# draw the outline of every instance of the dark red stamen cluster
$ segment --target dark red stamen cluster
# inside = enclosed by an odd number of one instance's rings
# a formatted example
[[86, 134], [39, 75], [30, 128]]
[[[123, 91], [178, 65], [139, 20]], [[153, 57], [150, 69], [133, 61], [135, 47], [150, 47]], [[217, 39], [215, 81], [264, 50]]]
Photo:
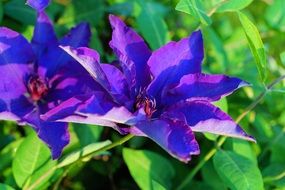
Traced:
[[151, 117], [154, 112], [156, 111], [155, 106], [156, 108], [156, 104], [155, 100], [153, 100], [148, 97], [144, 96], [140, 94], [137, 97], [137, 99], [135, 103], [135, 109], [145, 108], [144, 109], [144, 110], [147, 116], [150, 117]]
[[28, 92], [29, 92], [32, 99], [32, 100], [37, 101], [41, 99], [48, 91], [48, 88], [45, 81], [38, 76], [37, 75], [35, 76], [31, 76], [29, 80], [28, 81], [28, 86], [27, 84]]

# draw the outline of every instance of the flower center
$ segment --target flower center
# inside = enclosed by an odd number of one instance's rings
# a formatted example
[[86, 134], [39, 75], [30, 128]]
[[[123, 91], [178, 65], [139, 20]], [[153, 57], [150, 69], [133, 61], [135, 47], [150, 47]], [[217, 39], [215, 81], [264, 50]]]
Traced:
[[29, 78], [27, 87], [29, 92], [32, 99], [32, 100], [36, 101], [40, 100], [43, 96], [47, 94], [48, 90], [48, 88], [45, 81], [38, 76], [36, 75], [34, 75]]
[[136, 99], [135, 106], [134, 106], [136, 110], [137, 110], [141, 108], [143, 108], [145, 112], [148, 117], [151, 117], [152, 115], [156, 110], [155, 107], [156, 109], [156, 102], [155, 100], [141, 94], [139, 94]]

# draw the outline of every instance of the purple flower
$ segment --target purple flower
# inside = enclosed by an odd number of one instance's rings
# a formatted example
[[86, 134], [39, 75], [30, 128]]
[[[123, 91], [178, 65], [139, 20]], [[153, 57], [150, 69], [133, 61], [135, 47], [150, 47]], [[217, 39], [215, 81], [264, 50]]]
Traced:
[[38, 134], [38, 135], [50, 148], [52, 152], [52, 157], [55, 159], [59, 157], [63, 149], [69, 142], [68, 123], [46, 122], [40, 119], [40, 115], [46, 112], [60, 103], [76, 95], [90, 92], [98, 86], [85, 70], [60, 48], [59, 45], [69, 45], [74, 47], [87, 46], [90, 38], [90, 30], [88, 25], [84, 23], [80, 24], [71, 30], [69, 34], [64, 37], [60, 40], [57, 39], [51, 22], [43, 10], [46, 5], [47, 1], [34, 1], [30, 0], [28, 3], [37, 7], [39, 6], [37, 18], [37, 22], [35, 28], [31, 44], [20, 34], [6, 27], [0, 27], [0, 74], [1, 78], [0, 83], [0, 120], [12, 120], [17, 122], [22, 125], [27, 124], [31, 125]]
[[[232, 93], [235, 90], [248, 84], [240, 79], [223, 75], [211, 75], [201, 73], [201, 65], [204, 55], [202, 35], [200, 31], [196, 31], [192, 35], [177, 42], [171, 42], [151, 53], [145, 42], [135, 31], [128, 27], [118, 18], [111, 15], [110, 20], [113, 31], [112, 38], [110, 45], [119, 60], [113, 64], [100, 64], [99, 55], [94, 50], [83, 48], [61, 47], [79, 62], [104, 89], [109, 92], [109, 96], [99, 95], [94, 95], [84, 102], [75, 97], [67, 101], [45, 114], [43, 118], [50, 120], [78, 122], [106, 125], [114, 128], [122, 133], [131, 133], [136, 135], [149, 137], [173, 156], [185, 162], [189, 161], [192, 155], [200, 154], [199, 146], [194, 136], [194, 132], [206, 132], [221, 135], [225, 135], [255, 141], [249, 136], [229, 116], [210, 103]], [[77, 113], [72, 117], [71, 112]]]

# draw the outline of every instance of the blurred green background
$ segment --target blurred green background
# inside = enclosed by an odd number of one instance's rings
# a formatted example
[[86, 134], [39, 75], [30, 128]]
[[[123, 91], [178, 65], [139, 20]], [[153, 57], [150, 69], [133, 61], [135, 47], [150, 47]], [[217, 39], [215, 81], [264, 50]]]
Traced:
[[[235, 119], [244, 112], [249, 105], [257, 99], [260, 94], [264, 95], [258, 105], [241, 120], [240, 125], [258, 140], [256, 144], [234, 139], [227, 139], [222, 148], [217, 147], [218, 137], [207, 134], [196, 134], [201, 148], [201, 155], [193, 157], [189, 164], [184, 164], [173, 158], [153, 142], [145, 138], [136, 137], [124, 144], [102, 154], [91, 155], [84, 159], [78, 159], [78, 155], [69, 153], [76, 151], [86, 152], [95, 150], [111, 141], [115, 141], [121, 138], [119, 134], [108, 128], [75, 124], [70, 125], [71, 141], [59, 162], [50, 160], [49, 150], [39, 141], [30, 127], [21, 127], [12, 122], [0, 121], [0, 190], [9, 188], [20, 189], [140, 189], [206, 189], [220, 190], [227, 189], [272, 189], [285, 190], [285, 82], [281, 81], [268, 91], [266, 86], [285, 73], [285, 0], [245, 0], [241, 1], [231, 0], [89, 0], [54, 0], [47, 9], [47, 13], [53, 20], [58, 37], [63, 36], [74, 25], [83, 21], [89, 22], [92, 28], [92, 40], [90, 46], [100, 52], [103, 62], [112, 62], [115, 58], [108, 45], [111, 38], [111, 28], [108, 22], [108, 14], [114, 14], [119, 16], [143, 36], [153, 51], [171, 40], [178, 40], [191, 34], [194, 30], [201, 29], [204, 37], [205, 57], [202, 70], [207, 73], [222, 73], [240, 78], [247, 81], [253, 85], [241, 89], [227, 98], [219, 101], [218, 105]], [[0, 0], [0, 20], [1, 26], [6, 26], [21, 33], [30, 40], [32, 36], [36, 15], [34, 10], [25, 5], [25, 0]], [[217, 154], [203, 165], [190, 180], [186, 180], [193, 170], [213, 147]], [[237, 11], [241, 11], [251, 21], [240, 19]], [[259, 35], [263, 42], [259, 42]]]

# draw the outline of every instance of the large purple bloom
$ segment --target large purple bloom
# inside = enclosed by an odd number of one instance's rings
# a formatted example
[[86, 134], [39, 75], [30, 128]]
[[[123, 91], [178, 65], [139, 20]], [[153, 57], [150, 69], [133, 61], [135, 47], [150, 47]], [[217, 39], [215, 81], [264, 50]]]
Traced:
[[[192, 35], [177, 42], [171, 42], [151, 53], [145, 42], [135, 31], [128, 27], [118, 18], [114, 16], [109, 16], [113, 31], [112, 38], [110, 45], [119, 60], [113, 64], [100, 64], [99, 56], [95, 51], [87, 48], [61, 47], [79, 62], [110, 95], [102, 102], [103, 97], [93, 96], [86, 101], [75, 97], [63, 103], [43, 116], [46, 119], [51, 120], [79, 122], [105, 125], [113, 127], [122, 133], [129, 133], [149, 137], [175, 157], [186, 162], [190, 160], [192, 155], [197, 155], [200, 151], [193, 132], [206, 132], [221, 135], [225, 135], [255, 141], [249, 136], [229, 116], [210, 103], [218, 100], [222, 97], [230, 94], [235, 90], [248, 84], [240, 79], [223, 75], [211, 75], [201, 73], [201, 64], [204, 56], [202, 35], [200, 31], [196, 31]], [[76, 112], [76, 116], [70, 116], [71, 112]]]
[[70, 33], [60, 40], [57, 39], [51, 22], [43, 10], [47, 5], [49, 1], [33, 1], [31, 0], [27, 3], [36, 8], [38, 16], [31, 44], [20, 34], [6, 27], [0, 27], [0, 74], [1, 78], [0, 83], [0, 119], [5, 120], [13, 120], [21, 124], [29, 124], [35, 129], [39, 136], [50, 148], [54, 159], [59, 157], [63, 148], [69, 143], [68, 123], [46, 122], [40, 119], [40, 115], [46, 112], [60, 103], [76, 95], [91, 92], [91, 89], [96, 89], [96, 83], [84, 69], [73, 59], [60, 48], [59, 45], [69, 45], [74, 47], [87, 46], [90, 38], [90, 30], [88, 25], [84, 23], [80, 24], [71, 30]]

